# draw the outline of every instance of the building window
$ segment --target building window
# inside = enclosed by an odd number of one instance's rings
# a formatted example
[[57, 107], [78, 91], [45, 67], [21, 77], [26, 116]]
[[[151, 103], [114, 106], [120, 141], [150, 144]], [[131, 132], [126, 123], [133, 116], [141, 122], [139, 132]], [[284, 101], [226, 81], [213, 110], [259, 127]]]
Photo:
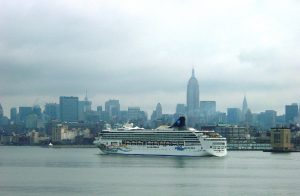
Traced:
[[280, 142], [280, 133], [274, 133], [274, 143], [275, 143], [279, 144]]

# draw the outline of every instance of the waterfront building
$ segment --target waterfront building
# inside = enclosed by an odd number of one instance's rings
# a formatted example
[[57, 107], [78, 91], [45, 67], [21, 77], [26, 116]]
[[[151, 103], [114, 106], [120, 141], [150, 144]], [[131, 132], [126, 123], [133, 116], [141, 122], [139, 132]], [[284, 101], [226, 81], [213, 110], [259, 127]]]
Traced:
[[228, 149], [233, 150], [261, 150], [270, 149], [271, 147], [269, 138], [266, 139], [268, 140], [260, 140], [263, 138], [258, 138], [251, 135], [248, 127], [233, 125], [223, 124], [219, 124], [217, 125], [211, 125], [203, 126], [202, 125], [201, 130], [213, 130], [220, 134], [227, 139], [227, 143]]
[[59, 102], [60, 108], [60, 118], [62, 122], [77, 122], [78, 120], [78, 97], [76, 97], [70, 96], [72, 97], [61, 96], [60, 99], [60, 104]]
[[30, 143], [33, 144], [38, 144], [40, 142], [39, 137], [39, 132], [38, 132], [34, 130], [33, 130], [29, 133], [30, 139]]
[[241, 110], [238, 108], [227, 108], [227, 123], [232, 124], [238, 124], [241, 120]]
[[294, 103], [290, 105], [286, 105], [285, 108], [285, 120], [286, 124], [289, 124], [294, 123], [295, 118], [297, 117], [299, 112], [298, 105], [297, 103]]
[[291, 133], [290, 129], [286, 128], [272, 128], [271, 131], [271, 143], [273, 150], [282, 151], [287, 151], [291, 150], [293, 146], [292, 147], [291, 140]]
[[52, 132], [52, 141], [55, 142], [61, 143], [62, 142], [68, 142], [66, 143], [74, 142], [77, 135], [78, 130], [74, 128], [71, 130], [68, 129], [70, 128], [66, 125], [62, 124], [57, 124], [57, 126], [53, 127]]

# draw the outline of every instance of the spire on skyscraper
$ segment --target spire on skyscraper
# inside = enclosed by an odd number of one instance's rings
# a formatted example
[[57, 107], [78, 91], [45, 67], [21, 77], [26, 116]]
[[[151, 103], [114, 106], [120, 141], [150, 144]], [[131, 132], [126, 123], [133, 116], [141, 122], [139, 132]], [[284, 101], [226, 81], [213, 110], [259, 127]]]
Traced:
[[245, 95], [243, 100], [242, 111], [243, 116], [245, 116], [245, 114], [246, 114], [248, 110], [248, 106], [246, 98], [246, 95]]
[[86, 92], [85, 99], [83, 100], [88, 101], [87, 93], [87, 89], [86, 88]]

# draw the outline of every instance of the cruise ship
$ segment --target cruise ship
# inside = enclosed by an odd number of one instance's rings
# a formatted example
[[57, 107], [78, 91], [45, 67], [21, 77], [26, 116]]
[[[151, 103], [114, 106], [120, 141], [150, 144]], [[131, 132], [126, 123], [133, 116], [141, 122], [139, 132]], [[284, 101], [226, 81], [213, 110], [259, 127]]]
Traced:
[[115, 154], [138, 155], [149, 155], [172, 156], [215, 156], [219, 157], [226, 156], [227, 152], [227, 143], [225, 138], [213, 131], [201, 131], [190, 128], [186, 128], [185, 123], [185, 117], [181, 117], [171, 126], [163, 126], [149, 130], [137, 127], [129, 126], [128, 125], [115, 130], [103, 130], [93, 143], [105, 154]]

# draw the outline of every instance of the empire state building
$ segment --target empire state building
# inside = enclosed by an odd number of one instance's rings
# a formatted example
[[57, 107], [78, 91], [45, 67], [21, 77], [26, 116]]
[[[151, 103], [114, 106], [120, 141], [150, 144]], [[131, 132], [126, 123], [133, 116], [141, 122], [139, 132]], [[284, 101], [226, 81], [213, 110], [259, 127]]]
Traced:
[[195, 73], [193, 68], [192, 73], [192, 75], [188, 82], [187, 89], [187, 112], [188, 116], [195, 116], [197, 112], [199, 109], [199, 85], [197, 80], [195, 77]]

